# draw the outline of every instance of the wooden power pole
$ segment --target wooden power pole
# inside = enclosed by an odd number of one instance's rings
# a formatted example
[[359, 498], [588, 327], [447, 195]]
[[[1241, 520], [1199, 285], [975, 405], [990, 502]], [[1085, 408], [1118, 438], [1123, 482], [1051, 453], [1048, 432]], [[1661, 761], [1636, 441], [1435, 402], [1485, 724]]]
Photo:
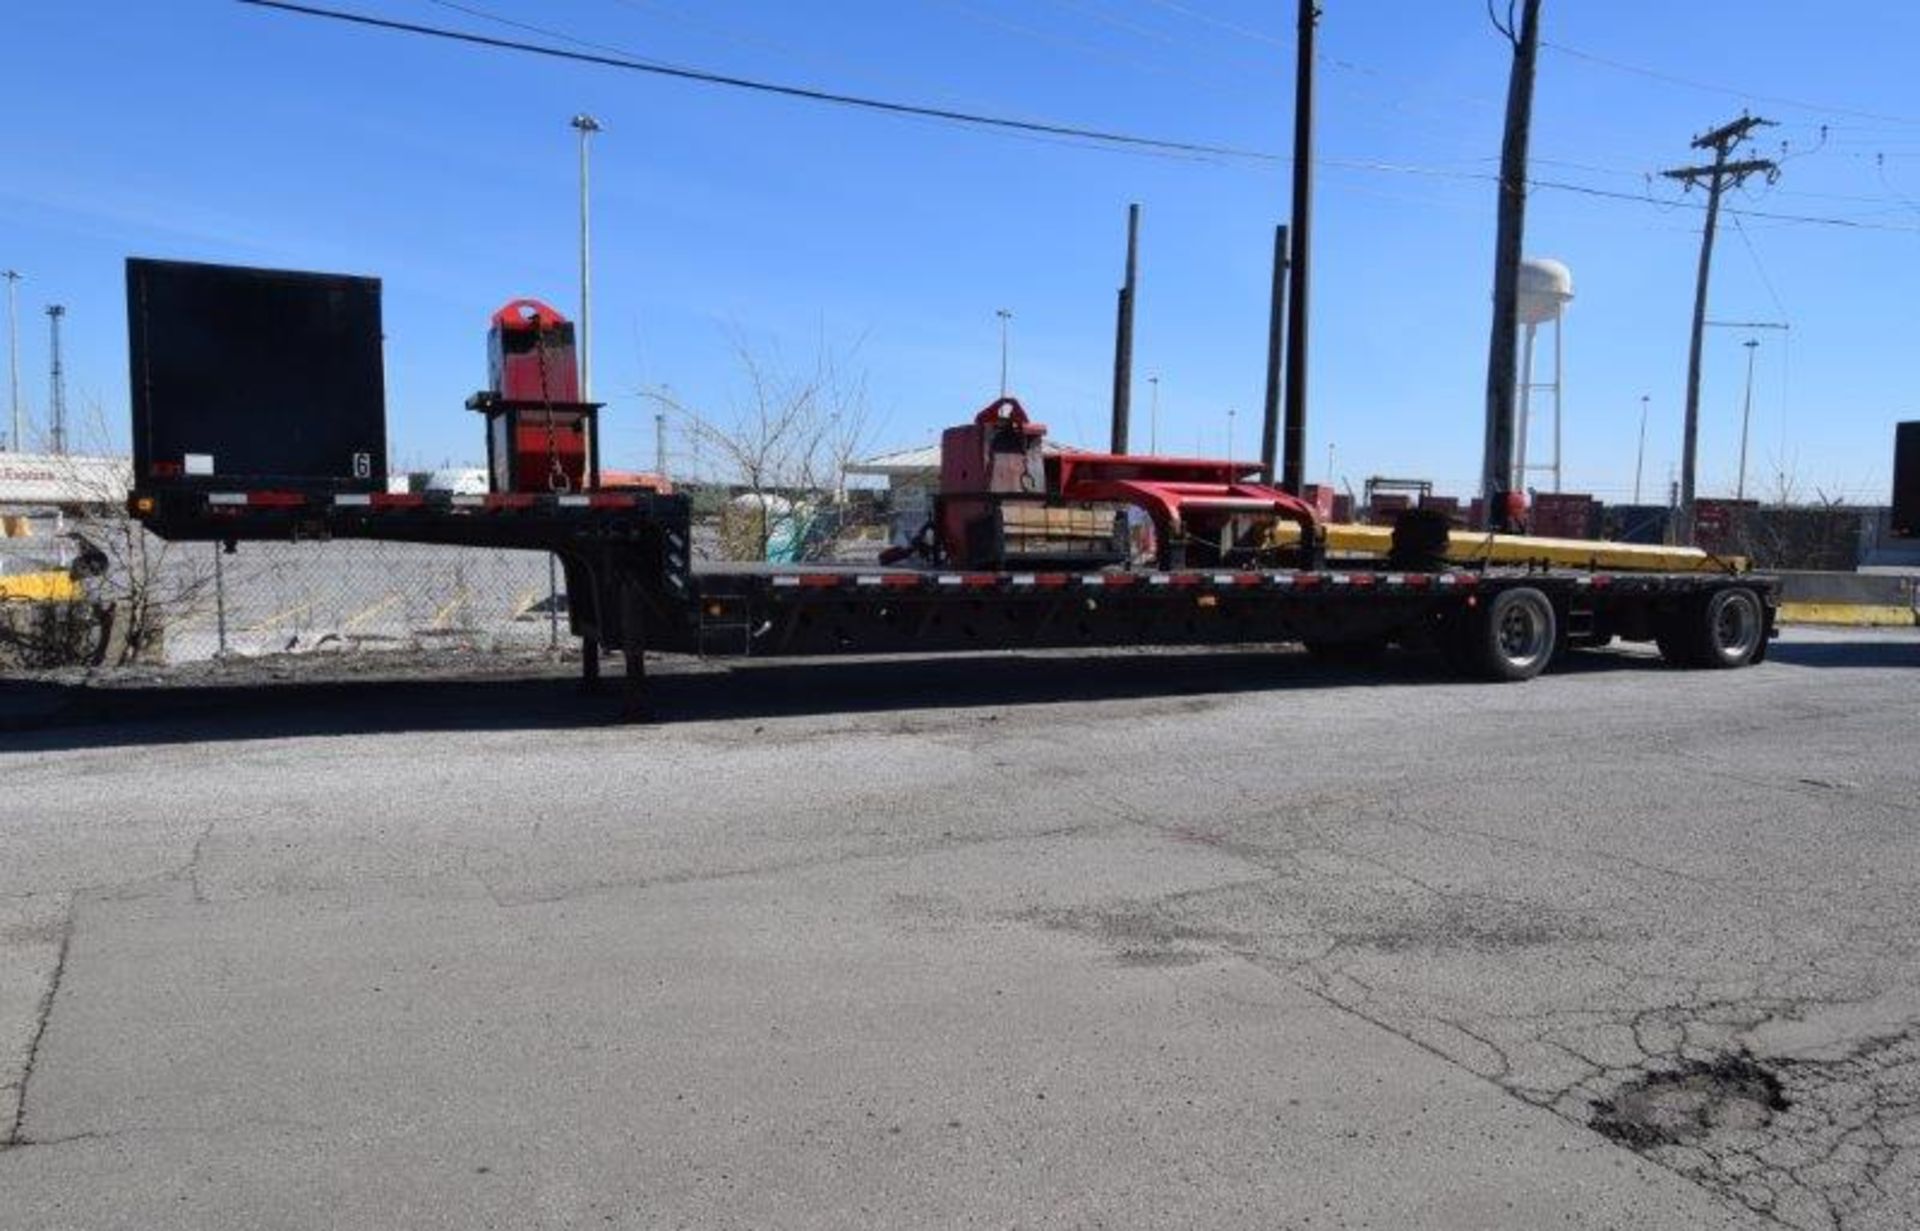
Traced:
[[1728, 185], [1738, 186], [1749, 176], [1762, 173], [1771, 181], [1778, 176], [1778, 164], [1768, 159], [1729, 160], [1733, 151], [1757, 128], [1771, 123], [1754, 116], [1744, 116], [1693, 139], [1693, 148], [1714, 150], [1714, 163], [1664, 170], [1661, 175], [1689, 186], [1705, 181], [1709, 192], [1697, 271], [1696, 292], [1690, 340], [1678, 513], [1677, 542], [1692, 544], [1695, 527], [1695, 489], [1702, 349], [1711, 262], [1722, 193]]
[[1514, 59], [1509, 82], [1498, 193], [1498, 215], [1487, 385], [1487, 414], [1481, 486], [1483, 527], [1498, 530], [1509, 529], [1507, 498], [1512, 483], [1517, 375], [1518, 283], [1524, 233], [1532, 97], [1539, 38], [1541, 0], [1525, 0], [1517, 29], [1510, 23], [1498, 27], [1514, 46]]

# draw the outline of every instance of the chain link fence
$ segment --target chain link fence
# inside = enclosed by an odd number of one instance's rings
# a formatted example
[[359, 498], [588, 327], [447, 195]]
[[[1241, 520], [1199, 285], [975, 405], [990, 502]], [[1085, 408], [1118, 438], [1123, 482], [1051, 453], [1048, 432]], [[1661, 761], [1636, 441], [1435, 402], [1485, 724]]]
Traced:
[[[168, 614], [164, 631], [165, 659], [178, 662], [229, 654], [249, 655], [317, 650], [522, 650], [557, 647], [566, 633], [565, 585], [551, 557], [544, 553], [371, 541], [342, 540], [316, 543], [241, 543], [231, 555], [210, 544], [174, 545], [181, 571], [193, 574], [193, 600]], [[197, 564], [189, 552], [207, 556]]]
[[[400, 651], [520, 652], [572, 648], [563, 571], [549, 553], [362, 540], [240, 542], [231, 553], [212, 543], [164, 541], [122, 515], [74, 518], [34, 517], [25, 537], [0, 541], [0, 566], [73, 571], [96, 610], [113, 609], [114, 646], [84, 656], [110, 663], [139, 659], [183, 664], [220, 657], [315, 652]], [[886, 528], [864, 508], [813, 519], [801, 559], [871, 564], [886, 544]], [[735, 558], [718, 513], [696, 519], [693, 537], [697, 561]]]

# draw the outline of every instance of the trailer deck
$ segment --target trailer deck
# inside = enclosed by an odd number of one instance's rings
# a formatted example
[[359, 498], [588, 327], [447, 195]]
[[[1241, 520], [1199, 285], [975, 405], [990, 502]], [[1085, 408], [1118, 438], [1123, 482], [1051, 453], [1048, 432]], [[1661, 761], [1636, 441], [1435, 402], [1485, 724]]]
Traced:
[[[1160, 569], [1115, 567], [1083, 570], [905, 568], [837, 565], [700, 564], [692, 561], [688, 499], [633, 490], [569, 494], [306, 493], [286, 490], [192, 491], [135, 490], [130, 510], [164, 538], [208, 541], [378, 539], [555, 553], [566, 571], [571, 631], [582, 640], [585, 681], [597, 680], [601, 646], [622, 650], [631, 706], [642, 707], [643, 654], [661, 650], [715, 656], [812, 655], [1140, 645], [1301, 643], [1326, 656], [1361, 659], [1390, 644], [1439, 651], [1464, 672], [1492, 679], [1528, 679], [1564, 648], [1604, 646], [1612, 640], [1655, 641], [1681, 666], [1735, 666], [1761, 659], [1775, 626], [1776, 588], [1771, 578], [1727, 572], [1648, 572], [1498, 565], [1395, 569], [1371, 558], [1329, 559], [1319, 568]], [[1736, 661], [1718, 661], [1700, 634], [1719, 595], [1737, 594], [1742, 624], [1725, 629]], [[1532, 614], [1502, 648], [1490, 614], [1516, 593]]]

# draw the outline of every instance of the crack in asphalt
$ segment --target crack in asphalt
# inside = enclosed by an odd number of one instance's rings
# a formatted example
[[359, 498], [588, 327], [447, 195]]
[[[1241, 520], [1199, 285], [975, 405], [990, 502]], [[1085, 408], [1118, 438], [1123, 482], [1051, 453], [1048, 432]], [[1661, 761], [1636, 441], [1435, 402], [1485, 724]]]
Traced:
[[[1153, 817], [1116, 797], [1108, 800], [1117, 814], [1180, 845], [1203, 845], [1262, 869], [1258, 878], [1161, 897], [1021, 915], [1021, 922], [1078, 933], [1105, 944], [1128, 966], [1215, 953], [1231, 955], [1564, 1121], [1594, 1131], [1599, 1107], [1633, 1089], [1726, 1065], [1758, 1028], [1874, 997], [1857, 968], [1862, 955], [1910, 962], [1918, 941], [1910, 935], [1847, 929], [1811, 950], [1793, 930], [1795, 908], [1776, 892], [1747, 976], [1693, 977], [1674, 969], [1632, 969], [1597, 951], [1605, 931], [1580, 935], [1582, 911], [1437, 883], [1376, 854], [1355, 851], [1296, 802], [1285, 831], [1266, 844], [1236, 836], [1230, 823], [1206, 829]], [[1616, 1144], [1775, 1225], [1806, 1231], [1886, 1231], [1913, 1227], [1913, 1204], [1920, 1191], [1920, 1021], [1861, 1042], [1840, 1059], [1762, 1058], [1753, 1062], [1778, 1083], [1783, 1106], [1755, 1122], [1713, 1123], [1682, 1139], [1614, 1140]], [[1500, 951], [1570, 939], [1592, 941], [1581, 956], [1619, 979], [1608, 1001], [1517, 1014], [1451, 1010], [1362, 975], [1361, 961], [1411, 949]], [[1647, 861], [1479, 834], [1486, 843], [1520, 845], [1564, 858], [1684, 882], [1693, 878]], [[1409, 911], [1405, 892], [1442, 905], [1438, 912]], [[1437, 836], [1472, 838], [1423, 821], [1413, 827]], [[1703, 884], [1745, 899], [1738, 886]], [[1386, 807], [1385, 823], [1406, 823]]]
[[30, 1085], [50, 1020], [55, 1000], [63, 979], [69, 954], [73, 930], [73, 904], [69, 902], [62, 923], [54, 966], [38, 1007], [33, 1031], [19, 1078], [14, 1084], [16, 1099], [12, 1117], [4, 1138], [0, 1138], [0, 1151], [9, 1150], [26, 1144], [24, 1128]]

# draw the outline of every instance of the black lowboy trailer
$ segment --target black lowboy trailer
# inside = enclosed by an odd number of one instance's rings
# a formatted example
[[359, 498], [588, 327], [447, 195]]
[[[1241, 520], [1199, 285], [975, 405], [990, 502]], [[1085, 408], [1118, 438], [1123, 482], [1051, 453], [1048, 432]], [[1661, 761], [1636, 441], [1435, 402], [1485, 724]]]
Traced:
[[[565, 568], [570, 629], [582, 641], [584, 682], [597, 681], [602, 648], [623, 654], [629, 712], [643, 712], [646, 650], [722, 655], [791, 655], [1296, 642], [1325, 657], [1360, 659], [1390, 644], [1436, 650], [1464, 674], [1491, 680], [1529, 680], [1567, 648], [1652, 640], [1676, 666], [1732, 668], [1760, 661], [1775, 630], [1773, 580], [1734, 571], [1654, 572], [1449, 561], [1431, 525], [1409, 520], [1387, 560], [1336, 557], [1311, 509], [1224, 462], [1103, 455], [1042, 456], [1039, 427], [1013, 402], [996, 403], [943, 441], [943, 497], [912, 567], [693, 565], [690, 504], [685, 495], [594, 485], [592, 406], [551, 396], [550, 375], [572, 356], [554, 348], [554, 317], [496, 324], [494, 390], [478, 404], [507, 406], [493, 440], [496, 490], [482, 496], [386, 491], [363, 459], [384, 453], [384, 404], [367, 405], [367, 380], [340, 382], [339, 355], [378, 364], [377, 283], [370, 316], [341, 293], [369, 280], [130, 261], [135, 477], [129, 511], [163, 539], [222, 542], [363, 539], [552, 552]], [[1156, 543], [1146, 566], [1117, 518], [1128, 506], [1151, 511]], [[304, 374], [324, 372], [333, 392], [316, 404]], [[552, 422], [564, 420], [581, 453], [562, 452]], [[515, 387], [514, 356], [525, 356], [535, 388]], [[224, 363], [228, 351], [248, 358], [251, 366]]]

